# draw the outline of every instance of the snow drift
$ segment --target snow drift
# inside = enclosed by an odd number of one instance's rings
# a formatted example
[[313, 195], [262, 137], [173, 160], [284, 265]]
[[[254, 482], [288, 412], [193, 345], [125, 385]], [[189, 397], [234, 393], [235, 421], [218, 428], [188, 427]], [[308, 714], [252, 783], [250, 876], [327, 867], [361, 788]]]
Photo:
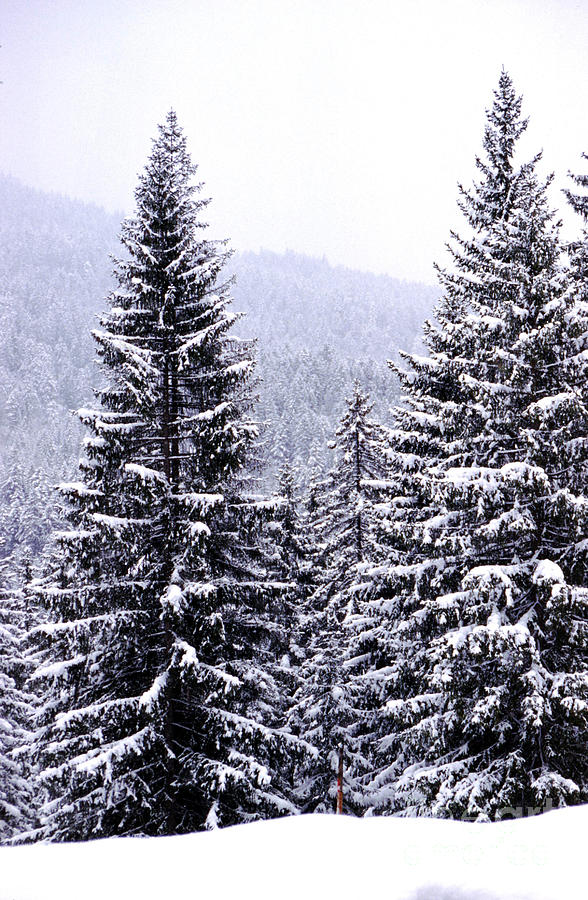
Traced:
[[288, 900], [292, 898], [384, 898], [392, 900], [570, 900], [586, 898], [585, 843], [588, 830], [588, 806], [555, 811], [533, 818], [485, 825], [435, 820], [382, 818], [362, 819], [328, 816], [302, 816], [177, 837], [110, 839], [79, 844], [46, 844], [0, 848], [0, 900], [158, 900], [195, 897]]

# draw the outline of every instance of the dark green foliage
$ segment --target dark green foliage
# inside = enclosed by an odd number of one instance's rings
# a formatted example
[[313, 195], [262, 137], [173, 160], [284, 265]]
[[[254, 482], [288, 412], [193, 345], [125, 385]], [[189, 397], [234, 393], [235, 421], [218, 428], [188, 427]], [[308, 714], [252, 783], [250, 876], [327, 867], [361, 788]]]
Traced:
[[[444, 293], [437, 320], [426, 328], [430, 359], [409, 358], [414, 377], [406, 379], [409, 408], [399, 416], [403, 435], [415, 448], [419, 511], [411, 528], [412, 557], [383, 580], [381, 596], [372, 599], [366, 613], [380, 613], [389, 650], [371, 683], [378, 686], [380, 706], [371, 715], [376, 736], [376, 776], [367, 789], [377, 810], [411, 814], [487, 818], [508, 807], [583, 802], [588, 790], [586, 759], [577, 750], [588, 734], [585, 711], [588, 686], [588, 598], [584, 589], [586, 508], [584, 499], [586, 450], [586, 314], [567, 287], [557, 230], [535, 167], [538, 159], [516, 166], [513, 152], [526, 124], [509, 76], [503, 71], [488, 118], [480, 180], [471, 191], [461, 190], [460, 206], [470, 229], [467, 238], [452, 234], [452, 269], [439, 271]], [[402, 666], [403, 657], [413, 666], [412, 678]]]
[[184, 137], [172, 111], [160, 131], [136, 192], [137, 214], [123, 224], [122, 242], [127, 254], [116, 263], [117, 288], [111, 294], [111, 307], [94, 333], [104, 377], [99, 407], [78, 413], [88, 432], [79, 482], [61, 485], [69, 504], [68, 527], [59, 532], [54, 574], [36, 588], [55, 619], [35, 632], [46, 642], [46, 662], [37, 669], [36, 680], [52, 684], [36, 746], [49, 794], [39, 835], [59, 840], [114, 834], [160, 834], [268, 817], [295, 810], [287, 796], [289, 767], [307, 749], [283, 730], [284, 706], [279, 661], [289, 642], [285, 624], [288, 586], [274, 579], [259, 548], [259, 504], [249, 501], [243, 487], [244, 466], [258, 429], [251, 419], [251, 345], [229, 333], [238, 317], [229, 310], [229, 284], [219, 276], [228, 255], [222, 245], [203, 238], [201, 215], [208, 201], [199, 198]]

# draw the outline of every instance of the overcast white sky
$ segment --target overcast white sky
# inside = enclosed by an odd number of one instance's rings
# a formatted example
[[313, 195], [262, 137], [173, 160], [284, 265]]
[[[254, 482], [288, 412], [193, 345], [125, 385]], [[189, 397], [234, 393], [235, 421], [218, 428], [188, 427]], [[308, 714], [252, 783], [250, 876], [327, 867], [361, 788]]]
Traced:
[[136, 176], [144, 165], [156, 127], [171, 106], [177, 110], [208, 195], [213, 198], [208, 217], [215, 237], [229, 236], [235, 249], [294, 249], [363, 269], [432, 282], [432, 262], [441, 258], [450, 227], [458, 226], [456, 181], [471, 181], [475, 154], [481, 150], [484, 115], [503, 64], [511, 72], [531, 120], [525, 145], [528, 155], [543, 147], [546, 170], [555, 170], [559, 189], [569, 168], [580, 170], [580, 152], [588, 150], [588, 0], [2, 0], [0, 7], [0, 171], [13, 174], [28, 184], [97, 202], [110, 209], [131, 210]]

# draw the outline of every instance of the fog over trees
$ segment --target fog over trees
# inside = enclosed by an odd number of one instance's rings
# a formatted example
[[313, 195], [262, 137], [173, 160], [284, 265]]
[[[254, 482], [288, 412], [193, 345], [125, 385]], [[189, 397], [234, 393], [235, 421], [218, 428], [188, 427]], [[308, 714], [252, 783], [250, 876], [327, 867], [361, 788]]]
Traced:
[[[56, 519], [55, 485], [76, 470], [82, 432], [73, 411], [90, 402], [96, 382], [95, 353], [90, 332], [105, 307], [105, 298], [112, 283], [110, 254], [115, 252], [121, 217], [57, 195], [42, 194], [3, 175], [0, 186], [0, 558], [38, 556]], [[343, 398], [356, 376], [370, 393], [382, 417], [386, 417], [393, 388], [385, 360], [397, 357], [398, 349], [418, 345], [423, 320], [431, 311], [439, 289], [353, 271], [293, 253], [282, 255], [263, 251], [235, 255], [227, 262], [227, 275], [235, 275], [235, 308], [246, 313], [237, 330], [244, 336], [256, 338], [259, 377], [257, 417], [268, 425], [264, 434], [268, 485], [279, 465], [288, 460], [297, 470], [297, 481], [306, 485], [311, 455], [324, 469], [330, 461], [327, 445], [343, 406]]]

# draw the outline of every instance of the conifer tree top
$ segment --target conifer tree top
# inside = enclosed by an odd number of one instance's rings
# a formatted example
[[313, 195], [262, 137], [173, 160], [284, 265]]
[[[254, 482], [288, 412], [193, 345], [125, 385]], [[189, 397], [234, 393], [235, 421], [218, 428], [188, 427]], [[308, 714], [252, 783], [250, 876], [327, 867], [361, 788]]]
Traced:
[[484, 148], [490, 160], [496, 168], [510, 170], [512, 158], [516, 142], [527, 128], [528, 119], [521, 119], [522, 101], [522, 96], [517, 96], [510, 74], [502, 68], [497, 89], [493, 92], [494, 100], [491, 109], [487, 110], [487, 123], [484, 136]]
[[519, 176], [532, 170], [542, 154], [537, 155], [529, 164], [521, 166], [518, 173], [513, 164], [516, 144], [528, 126], [528, 119], [522, 117], [522, 96], [517, 95], [510, 74], [502, 68], [497, 87], [493, 93], [493, 104], [486, 112], [487, 118], [483, 141], [485, 158], [476, 157], [476, 165], [482, 174], [481, 182], [475, 185], [473, 193], [460, 186], [461, 198], [460, 207], [475, 230], [486, 227], [499, 220], [507, 220], [515, 200], [515, 188]]

